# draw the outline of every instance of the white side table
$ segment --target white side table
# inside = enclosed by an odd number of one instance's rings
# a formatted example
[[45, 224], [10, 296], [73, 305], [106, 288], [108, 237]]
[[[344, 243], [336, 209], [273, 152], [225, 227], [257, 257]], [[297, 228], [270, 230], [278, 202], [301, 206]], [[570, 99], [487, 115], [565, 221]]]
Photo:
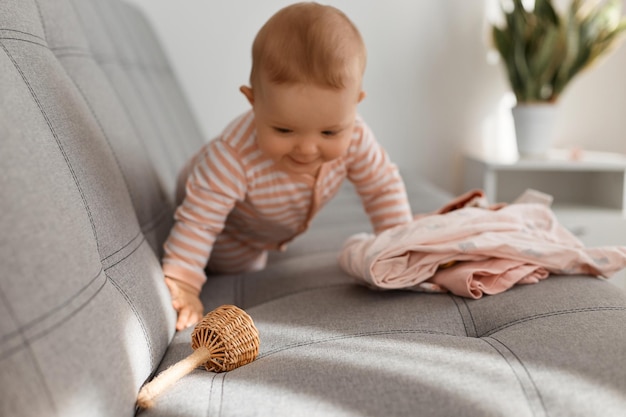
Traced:
[[541, 159], [520, 159], [510, 163], [494, 161], [478, 156], [466, 155], [465, 161], [464, 191], [479, 188], [484, 190], [490, 202], [511, 202], [525, 190], [531, 188], [553, 195], [555, 208], [561, 205], [587, 207], [598, 207], [619, 210], [626, 218], [626, 157], [620, 154], [601, 152], [583, 151], [580, 158], [575, 160], [571, 158], [571, 151], [554, 150]]
[[[626, 246], [626, 220], [619, 211], [610, 209], [589, 207], [584, 208], [568, 206], [562, 206], [553, 210], [560, 223], [578, 237], [586, 247], [619, 246]], [[626, 291], [626, 270], [621, 270], [612, 277], [610, 281]]]

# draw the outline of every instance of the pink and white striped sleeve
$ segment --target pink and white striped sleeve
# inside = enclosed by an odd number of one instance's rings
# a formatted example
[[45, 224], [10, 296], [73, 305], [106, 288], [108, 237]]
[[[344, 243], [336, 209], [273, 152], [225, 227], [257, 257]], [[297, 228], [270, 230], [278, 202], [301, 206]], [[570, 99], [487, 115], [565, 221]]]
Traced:
[[348, 178], [355, 186], [362, 200], [365, 210], [369, 217], [376, 234], [395, 226], [408, 223], [413, 219], [404, 183], [395, 164], [391, 162], [387, 153], [376, 140], [368, 126], [361, 121], [355, 128], [355, 137], [352, 146], [348, 169]]
[[191, 170], [186, 185], [186, 197], [175, 212], [175, 223], [164, 245], [163, 270], [165, 275], [188, 284], [200, 291], [206, 279], [204, 270], [209, 259], [216, 237], [223, 229], [227, 217], [237, 202], [244, 199], [246, 191], [246, 180], [244, 168], [233, 150], [220, 140], [215, 140], [208, 144], [206, 150], [198, 158]]

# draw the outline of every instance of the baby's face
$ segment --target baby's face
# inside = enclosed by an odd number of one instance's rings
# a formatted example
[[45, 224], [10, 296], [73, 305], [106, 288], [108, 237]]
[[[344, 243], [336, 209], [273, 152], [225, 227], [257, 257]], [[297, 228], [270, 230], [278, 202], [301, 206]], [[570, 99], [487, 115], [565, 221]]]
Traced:
[[[322, 164], [342, 156], [349, 146], [355, 121], [357, 105], [364, 96], [360, 89], [360, 82], [342, 89], [324, 88], [309, 84], [280, 85], [264, 82], [260, 91], [255, 91], [252, 101], [257, 127], [257, 143], [262, 152], [276, 162], [282, 170], [292, 173], [316, 176]], [[250, 100], [252, 92], [243, 91]]]

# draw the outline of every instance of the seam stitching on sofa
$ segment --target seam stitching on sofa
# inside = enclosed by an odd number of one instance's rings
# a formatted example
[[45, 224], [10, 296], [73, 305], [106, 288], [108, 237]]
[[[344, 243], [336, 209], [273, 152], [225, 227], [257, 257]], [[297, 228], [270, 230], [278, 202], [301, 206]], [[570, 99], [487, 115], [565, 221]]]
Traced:
[[309, 292], [321, 290], [332, 289], [338, 287], [351, 287], [356, 285], [353, 283], [339, 283], [317, 287], [304, 289], [282, 294], [273, 298], [263, 301], [257, 304], [250, 305], [240, 304], [246, 308], [254, 308], [285, 298], [295, 295], [301, 294]]
[[[530, 406], [530, 402], [527, 390], [524, 383], [521, 378], [515, 370], [509, 359], [489, 340], [494, 340], [496, 339], [484, 337], [486, 338], [481, 338], [485, 343], [489, 344], [498, 355], [506, 362], [510, 369], [513, 373], [518, 383], [521, 388], [528, 405]], [[506, 350], [510, 352], [510, 348]]]
[[[97, 124], [101, 133], [105, 139], [124, 182], [126, 190], [131, 198], [131, 203], [134, 196], [125, 174], [119, 162], [119, 159], [101, 122], [98, 116], [80, 85], [75, 81], [73, 77], [70, 77], [74, 86], [76, 86], [89, 110]], [[125, 291], [113, 280], [107, 275], [107, 276], [125, 299], [135, 315], [139, 322], [145, 337], [151, 353], [151, 362], [154, 355], [152, 343], [148, 336], [144, 321]], [[86, 51], [82, 49], [74, 47], [58, 47], [54, 49], [58, 51], [65, 50], [70, 51], [69, 53], [84, 55], [89, 56], [91, 51]], [[113, 264], [108, 266], [106, 270], [115, 266], [129, 257], [139, 249], [145, 240], [145, 235], [142, 238], [136, 247], [127, 255]], [[136, 236], [131, 239], [127, 244], [105, 258], [108, 259], [130, 245], [138, 236], [142, 234], [141, 229]], [[108, 80], [108, 76], [103, 72], [104, 77]], [[72, 3], [70, 7], [75, 7]], [[46, 32], [44, 26], [44, 34]]]
[[30, 43], [35, 45], [43, 47], [47, 49], [48, 49], [46, 44], [41, 44], [41, 43], [30, 40], [20, 38], [10, 37], [1, 37], [0, 35], [0, 40], [8, 40], [22, 42]]
[[[449, 297], [453, 300], [456, 306], [464, 326], [466, 332], [466, 336], [476, 338], [478, 334], [474, 318], [468, 304], [464, 298], [460, 297], [454, 295], [449, 293]], [[467, 320], [467, 316], [468, 316], [470, 321], [468, 324]]]
[[144, 224], [140, 225], [142, 233], [147, 233], [153, 231], [159, 225], [160, 225], [163, 219], [167, 217], [170, 210], [170, 208], [165, 201], [164, 205], [160, 212], [159, 212], [148, 221]]
[[45, 42], [46, 40], [40, 36], [32, 33], [18, 30], [14, 29], [2, 28], [0, 28], [0, 32], [4, 32], [4, 31], [8, 32], [12, 32], [21, 34], [34, 37], [35, 38], [39, 39]]
[[462, 300], [465, 306], [470, 318], [473, 328], [473, 335], [474, 337], [478, 337], [478, 331], [474, 317], [467, 301], [464, 297]]
[[[210, 417], [212, 416], [211, 411], [217, 409], [218, 411], [217, 416], [222, 415], [222, 410], [224, 387], [224, 380], [227, 373], [214, 373], [211, 377], [208, 393], [208, 401], [205, 416]], [[217, 394], [215, 394], [217, 384], [216, 381], [220, 377], [219, 394], [219, 398], [217, 398]], [[216, 397], [219, 402], [216, 406], [212, 406], [212, 402], [216, 401]]]
[[210, 417], [211, 403], [213, 399], [213, 387], [215, 379], [217, 375], [218, 374], [214, 374], [213, 376], [212, 374], [211, 381], [209, 387], [209, 393], [208, 398], [209, 400], [207, 405], [207, 409], [206, 416], [209, 417]]
[[[89, 47], [87, 50], [75, 47], [56, 47], [52, 49], [56, 51], [67, 50], [71, 52], [54, 54], [58, 57], [67, 57], [71, 56], [92, 59], [102, 71], [103, 77], [110, 85], [112, 93], [116, 96], [118, 102], [125, 110], [126, 114], [129, 114], [125, 101], [121, 99], [115, 84], [111, 82], [110, 76], [104, 69], [102, 64], [107, 63], [106, 59], [103, 60], [101, 55], [96, 55]], [[152, 218], [146, 225], [140, 225], [142, 231], [145, 232], [153, 230], [166, 214], [169, 211], [166, 207], [156, 218]], [[146, 145], [141, 136], [140, 131], [137, 127], [132, 116], [129, 121], [141, 147], [147, 153]], [[111, 145], [108, 138], [105, 133], [105, 137], [114, 156], [119, 167], [119, 163], [113, 147]], [[121, 63], [115, 55], [110, 62], [115, 63]], [[84, 32], [85, 29], [83, 20], [79, 18], [79, 22]], [[98, 118], [96, 116], [96, 120], [104, 135], [104, 131]], [[120, 167], [120, 171], [125, 181], [126, 182], [126, 177], [124, 171]], [[150, 164], [151, 172], [157, 176], [152, 166]], [[95, 113], [89, 104], [90, 110], [95, 117]], [[132, 189], [126, 184], [130, 195]], [[132, 65], [125, 66], [130, 68], [137, 67]], [[73, 9], [76, 5], [70, 2]], [[84, 98], [85, 96], [80, 88], [79, 89]], [[117, 45], [115, 47], [117, 51]], [[88, 104], [89, 102], [85, 99]]]
[[220, 386], [220, 400], [218, 412], [218, 417], [222, 415], [223, 414], [224, 394], [225, 388], [224, 390], [225, 380], [228, 374], [224, 374], [220, 376], [219, 384]]
[[114, 55], [96, 54], [91, 52], [91, 56], [99, 66], [113, 65], [126, 70], [140, 70], [146, 73], [157, 75], [165, 75], [169, 77], [171, 75], [166, 66], [150, 65], [138, 62], [124, 60]]
[[145, 237], [142, 236], [144, 235], [140, 235], [142, 238], [136, 246], [127, 254], [115, 262], [105, 268], [105, 272], [112, 268], [116, 266], [120, 263], [124, 261], [134, 254], [142, 245], [145, 241]]
[[626, 307], [589, 307], [587, 308], [571, 309], [547, 313], [539, 314], [521, 319], [513, 321], [497, 327], [486, 332], [479, 337], [486, 337], [512, 326], [534, 320], [543, 318], [557, 316], [570, 314], [591, 312], [610, 311], [626, 311]]
[[155, 367], [155, 355], [154, 348], [151, 342], [147, 329], [143, 320], [136, 307], [127, 294], [115, 280], [113, 279], [105, 272], [107, 278], [123, 297], [133, 312], [139, 323], [141, 329], [143, 333], [150, 352], [150, 360], [151, 364], [150, 367], [151, 369]]
[[47, 31], [46, 22], [41, 11], [41, 6], [40, 8], [39, 0], [34, 0], [33, 2], [36, 6], [39, 18], [42, 28], [44, 36], [45, 41], [47, 42], [48, 37], [47, 35]]
[[[37, 97], [22, 71], [10, 55], [11, 59], [22, 76], [22, 78], [27, 85], [33, 98], [36, 102], [50, 130], [53, 135], [70, 171], [76, 186], [78, 189], [90, 222], [98, 252], [101, 253], [101, 248], [92, 214], [81, 186], [73, 168], [56, 132], [53, 128], [49, 119]], [[129, 298], [125, 291], [105, 272], [105, 275], [123, 297], [137, 318], [146, 340], [151, 356], [151, 361], [154, 362], [154, 350], [151, 342], [148, 336], [145, 324], [136, 308]], [[143, 238], [138, 245], [134, 248], [132, 252], [107, 268], [107, 270], [123, 261], [133, 254], [140, 247], [144, 240]], [[82, 91], [72, 79], [72, 83], [77, 87], [83, 97], [83, 101], [87, 104], [93, 116], [93, 110], [85, 99]], [[96, 120], [102, 130], [99, 120]], [[151, 368], [154, 364], [155, 363], [151, 363]], [[5, 52], [8, 53], [5, 48]]]
[[[116, 266], [133, 255], [141, 247], [145, 241], [143, 234], [139, 233], [128, 243], [121, 249], [115, 252], [116, 253], [128, 246], [139, 236], [141, 236], [139, 243], [126, 255], [112, 264], [107, 266], [105, 270], [104, 270], [107, 278], [122, 296], [133, 312], [141, 328], [150, 352], [151, 368], [155, 367], [155, 361], [156, 359], [153, 345], [143, 318], [128, 295], [117, 282], [108, 275], [106, 271]], [[107, 259], [111, 256], [111, 254]]]
[[[37, 105], [49, 129], [53, 136], [70, 172], [81, 197], [85, 209], [91, 226], [98, 252], [100, 252], [100, 244], [91, 211], [86, 201], [86, 197], [84, 193], [73, 168], [56, 132], [53, 127], [38, 98], [25, 75], [4, 44], [1, 44], [4, 51], [12, 62], [31, 94], [31, 96]], [[105, 275], [115, 286], [125, 299], [137, 317], [144, 334], [151, 353], [151, 359], [153, 356], [153, 347], [146, 333], [145, 325], [141, 319], [135, 307], [130, 301], [126, 293], [105, 273]], [[46, 313], [47, 316], [52, 311], [57, 310], [70, 302], [86, 289], [100, 273], [86, 285], [72, 297], [63, 304]], [[146, 239], [142, 239], [132, 252], [114, 264], [110, 265], [107, 270], [116, 265], [134, 253]], [[102, 260], [108, 259], [132, 243], [141, 233], [140, 231], [134, 238], [117, 251]], [[83, 92], [72, 79], [73, 84], [78, 88], [84, 100], [87, 104], [92, 114], [94, 114], [93, 110], [85, 97]], [[44, 331], [33, 337], [33, 340], [48, 333]], [[93, 296], [89, 298], [88, 302], [99, 293], [104, 285], [104, 283]], [[96, 120], [101, 130], [103, 129], [97, 117]], [[84, 303], [78, 310], [74, 310], [72, 314], [84, 307]], [[32, 321], [26, 328], [32, 325], [36, 321]], [[117, 158], [112, 150], [116, 162], [117, 164]], [[26, 42], [35, 43], [30, 41], [24, 40]]]
[[[148, 118], [153, 126], [158, 126], [159, 124], [156, 120], [155, 116], [149, 105], [146, 104], [148, 100], [144, 95], [138, 85], [134, 71], [130, 71], [130, 75], [128, 71], [125, 75], [131, 83], [136, 94], [137, 99], [141, 102], [144, 109], [148, 109], [144, 113], [145, 117]], [[115, 64], [116, 66], [131, 70], [137, 68], [142, 69], [150, 69], [153, 67], [147, 67], [133, 63], [127, 63], [118, 58], [121, 56], [118, 49], [119, 48], [116, 42], [112, 42], [115, 53], [113, 61], [109, 62]], [[98, 63], [110, 81], [110, 75], [103, 69], [108, 62], [100, 60], [99, 55], [94, 54], [94, 58]], [[160, 129], [155, 129], [155, 138], [162, 144], [166, 142]], [[114, 40], [109, 27], [105, 25], [104, 29], [109, 40]], [[117, 86], [113, 83], [111, 83], [116, 92], [117, 95], [120, 96]], [[96, 8], [102, 7], [100, 3], [96, 2], [94, 4]], [[143, 139], [140, 141], [146, 146]], [[176, 169], [168, 166], [175, 171]], [[122, 99], [121, 103], [125, 103]], [[141, 134], [137, 136], [141, 138]], [[140, 130], [135, 131], [140, 132]]]
[[[85, 285], [76, 293], [62, 303], [47, 311], [43, 314], [25, 324], [20, 325], [19, 329], [5, 335], [0, 338], [0, 344], [4, 343], [8, 339], [15, 337], [18, 333], [22, 334], [26, 330], [41, 322], [44, 318], [49, 316], [64, 308], [77, 298], [93, 284], [102, 275], [103, 271], [102, 267], [97, 274]], [[107, 280], [103, 280], [103, 282], [100, 286], [86, 302], [87, 303], [96, 295], [100, 292]], [[30, 338], [33, 339], [39, 337], [40, 333]], [[72, 314], [78, 310], [73, 310]], [[67, 318], [71, 316], [69, 315], [64, 317]], [[80, 308], [82, 308], [82, 303]]]
[[453, 295], [449, 294], [448, 295], [452, 300], [454, 303], [456, 307], [464, 327], [465, 331], [467, 337], [469, 337], [469, 330], [463, 314], [457, 300], [456, 299]]
[[[106, 79], [110, 85], [112, 93], [116, 96], [118, 102], [122, 106], [124, 113], [131, 115], [132, 113], [125, 100], [122, 99], [122, 95], [117, 84], [112, 82], [110, 73], [104, 69], [107, 62], [99, 60], [96, 55], [92, 55], [96, 62], [102, 70]], [[149, 159], [151, 158], [146, 139], [145, 138], [146, 133], [139, 128], [134, 117], [128, 117], [129, 123], [138, 139], [139, 144]], [[146, 100], [140, 89], [136, 87], [136, 84], [126, 72], [124, 75], [131, 83], [138, 99], [142, 104], [144, 108], [148, 107], [145, 104]], [[153, 166], [149, 164], [150, 171], [156, 180], [157, 184], [160, 183], [159, 175]], [[153, 121], [154, 117], [150, 111], [143, 111], [146, 118], [150, 119], [152, 125], [154, 125]], [[157, 130], [155, 137], [162, 145], [164, 140], [161, 132]], [[117, 64], [117, 61], [112, 61], [112, 63]]]
[[106, 277], [123, 297], [133, 312], [139, 323], [150, 351], [151, 369], [155, 366], [154, 362], [156, 359], [153, 345], [149, 336], [148, 331], [143, 318], [128, 295], [116, 281], [109, 276], [106, 272], [107, 271], [130, 257], [142, 246], [145, 241], [143, 234], [139, 233], [126, 245], [124, 247], [128, 246], [133, 241], [140, 235], [141, 239], [137, 245], [133, 250], [114, 263], [108, 266], [105, 270]]
[[[115, 37], [113, 36], [109, 27], [105, 24], [104, 29], [106, 33], [107, 39], [112, 41], [111, 43], [115, 53], [113, 63], [126, 69], [133, 69], [137, 68], [142, 69], [150, 69], [151, 67], [147, 67], [131, 61], [129, 63], [118, 58], [123, 55], [119, 52], [119, 45], [114, 41]], [[135, 86], [135, 90], [140, 101], [145, 104], [146, 100], [140, 89], [136, 87], [136, 83], [132, 76], [127, 77], [134, 82], [130, 83]], [[101, 14], [103, 9], [101, 9], [102, 3], [94, 2], [94, 10], [98, 9]], [[146, 114], [152, 121], [155, 125], [159, 124], [154, 122], [154, 114], [148, 110]], [[99, 61], [99, 56], [94, 54], [94, 59], [101, 64], [106, 64], [106, 61]], [[162, 138], [162, 135], [157, 137]], [[150, 106], [146, 106], [147, 109]]]
[[[59, 415], [56, 403], [54, 402], [54, 398], [47, 383], [38, 360], [34, 353], [30, 342], [23, 332], [21, 327], [16, 331], [20, 334], [22, 341], [22, 345], [27, 351], [32, 360], [33, 367], [38, 375], [42, 386], [48, 400], [56, 415]], [[7, 300], [4, 290], [0, 287], [0, 295], [6, 308], [14, 323], [18, 323], [13, 310]], [[17, 349], [14, 351], [18, 351], [21, 349]], [[4, 358], [0, 358], [1, 361]]]
[[129, 22], [125, 19], [126, 15], [120, 12], [121, 11], [113, 7], [113, 13], [117, 15], [121, 24], [120, 27], [124, 28], [127, 37], [128, 43], [133, 52], [132, 57], [136, 59], [130, 62], [130, 67], [144, 70], [148, 69], [150, 73], [157, 74], [165, 74], [169, 77], [172, 73], [168, 65], [155, 65], [154, 62], [146, 62], [143, 48], [138, 47], [137, 30], [133, 30], [133, 28], [129, 26]]
[[30, 93], [55, 140], [56, 143], [63, 157], [78, 190], [91, 226], [96, 245], [99, 253], [100, 253], [100, 246], [94, 220], [81, 185], [67, 154], [49, 118], [31, 85], [21, 68], [10, 53], [4, 44], [2, 43], [2, 48], [9, 58], [20, 75], [23, 81], [26, 85]]
[[[105, 279], [97, 290], [87, 299], [76, 308], [70, 311], [65, 315], [57, 320], [54, 324], [49, 326], [38, 333], [30, 337], [30, 340], [35, 340], [47, 335], [52, 331], [56, 329], [61, 325], [67, 320], [73, 317], [76, 313], [80, 311], [85, 307], [99, 294], [106, 284], [107, 280]], [[76, 298], [77, 297], [73, 297], [72, 300]], [[100, 276], [101, 274], [97, 275]]]
[[548, 416], [548, 414], [542, 395], [524, 362], [517, 356], [513, 350], [500, 340], [493, 337], [480, 338], [490, 345], [507, 363], [516, 377], [523, 391], [529, 406], [534, 415], [537, 415], [530, 400], [528, 391], [522, 379], [509, 360], [491, 341], [495, 342], [512, 355], [515, 360], [522, 368], [526, 376], [532, 385], [534, 392], [539, 400], [544, 415]]
[[[137, 58], [137, 62], [143, 66], [144, 62], [148, 62], [148, 68], [152, 69], [148, 74], [154, 74], [158, 76], [167, 75], [168, 81], [171, 77], [171, 71], [166, 65], [164, 71], [158, 67], [149, 59], [150, 55], [145, 55], [145, 48], [141, 48], [141, 35], [138, 34], [139, 30], [134, 29], [126, 14], [120, 8], [112, 7], [113, 12], [118, 18], [121, 23], [120, 27], [124, 29], [130, 48], [133, 52], [132, 56]], [[157, 98], [158, 102], [163, 103], [162, 105], [165, 110], [164, 114], [168, 119], [170, 128], [172, 128], [175, 135], [185, 136], [187, 133], [184, 127], [185, 122], [180, 119], [177, 111], [170, 106], [173, 106], [171, 98], [164, 90], [164, 82], [156, 82], [151, 80], [150, 83], [153, 91]], [[180, 152], [184, 160], [187, 156], [181, 147], [175, 147], [176, 151]], [[177, 174], [178, 169], [174, 166], [174, 170]], [[154, 71], [155, 68], [160, 71]]]
[[298, 342], [294, 343], [278, 348], [273, 349], [263, 353], [258, 356], [259, 359], [292, 349], [313, 345], [336, 341], [363, 337], [374, 336], [396, 335], [411, 334], [424, 334], [450, 336], [459, 336], [452, 334], [443, 332], [427, 330], [408, 330], [391, 330], [379, 331], [361, 332], [350, 334], [321, 338], [321, 339]]
[[73, 56], [88, 58], [91, 58], [91, 55], [89, 51], [82, 48], [78, 46], [57, 46], [49, 48], [54, 52], [54, 55], [58, 58], [60, 57]]
[[[104, 258], [101, 259], [101, 262], [104, 262], [117, 254], [122, 251], [126, 248], [131, 245], [132, 242], [142, 235], [140, 231], [126, 243], [120, 247], [120, 248], [108, 255]], [[106, 269], [110, 268], [111, 267], [107, 267]], [[139, 242], [140, 246], [141, 242]]]
[[80, 93], [83, 100], [89, 110], [108, 146], [108, 148], [112, 155], [116, 165], [124, 183], [126, 190], [131, 199], [131, 203], [136, 200], [136, 196], [129, 184], [125, 171], [120, 164], [119, 159], [114, 147], [112, 145], [110, 139], [103, 126], [98, 115], [94, 110], [83, 89], [76, 81], [73, 77], [70, 77], [74, 86], [75, 86]]

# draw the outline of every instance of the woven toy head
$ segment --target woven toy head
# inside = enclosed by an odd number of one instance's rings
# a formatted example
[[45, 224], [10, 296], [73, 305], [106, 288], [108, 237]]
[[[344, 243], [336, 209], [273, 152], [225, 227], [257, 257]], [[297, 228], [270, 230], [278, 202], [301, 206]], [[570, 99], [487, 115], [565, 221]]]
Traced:
[[258, 355], [260, 342], [258, 332], [250, 316], [243, 310], [233, 305], [223, 305], [210, 312], [197, 324], [192, 333], [192, 347], [194, 351], [191, 355], [173, 365], [143, 387], [139, 393], [137, 403], [141, 408], [147, 408], [152, 406], [156, 397], [179, 379], [191, 372], [202, 364], [209, 371], [218, 372], [229, 371], [253, 361]]
[[210, 359], [203, 364], [208, 371], [219, 372], [228, 371], [251, 362], [257, 357], [259, 349], [259, 334], [250, 316], [244, 311], [234, 305], [224, 305], [217, 308], [203, 318], [196, 326], [191, 336], [192, 340], [192, 347], [195, 351], [202, 346], [210, 351]]

